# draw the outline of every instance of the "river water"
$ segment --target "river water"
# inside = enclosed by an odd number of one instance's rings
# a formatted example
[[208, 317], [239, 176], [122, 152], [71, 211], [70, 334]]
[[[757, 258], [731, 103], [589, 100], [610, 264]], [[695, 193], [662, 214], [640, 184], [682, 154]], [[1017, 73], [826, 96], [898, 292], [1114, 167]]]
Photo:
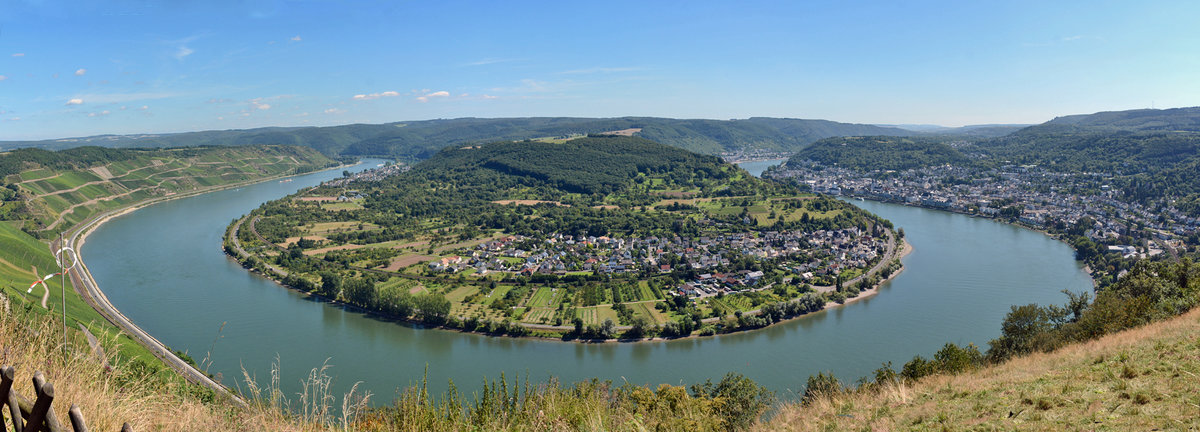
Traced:
[[[286, 183], [275, 181], [161, 203], [109, 221], [91, 235], [81, 251], [102, 290], [125, 315], [167, 345], [200, 359], [211, 358], [210, 373], [221, 375], [225, 384], [237, 387], [244, 368], [264, 383], [276, 358], [280, 358], [283, 389], [293, 400], [309, 370], [328, 362], [337, 395], [358, 381], [375, 395], [375, 404], [391, 402], [400, 388], [419, 382], [426, 368], [432, 392], [442, 391], [450, 378], [469, 395], [486, 378], [529, 376], [534, 383], [556, 376], [563, 383], [596, 378], [641, 384], [687, 384], [719, 379], [728, 372], [739, 372], [774, 390], [783, 398], [794, 398], [810, 374], [829, 370], [847, 382], [868, 374], [887, 360], [897, 368], [917, 354], [929, 357], [946, 342], [985, 344], [999, 334], [1000, 322], [1012, 304], [1064, 302], [1061, 289], [1090, 290], [1090, 281], [1073, 258], [1072, 249], [1039, 233], [969, 216], [890, 204], [857, 201], [853, 202], [902, 226], [915, 250], [904, 261], [906, 269], [873, 297], [762, 330], [721, 336], [667, 342], [586, 344], [490, 337], [397, 324], [314, 300], [248, 272], [221, 252], [221, 235], [228, 224], [262, 203], [342, 174], [340, 170], [299, 176]], [[368, 160], [353, 170], [372, 167], [383, 161]]]

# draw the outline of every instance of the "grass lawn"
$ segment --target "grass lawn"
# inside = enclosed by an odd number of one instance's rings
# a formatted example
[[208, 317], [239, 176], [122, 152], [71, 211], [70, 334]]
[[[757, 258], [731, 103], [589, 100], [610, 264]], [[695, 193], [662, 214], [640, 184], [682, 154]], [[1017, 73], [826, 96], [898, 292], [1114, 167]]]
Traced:
[[639, 301], [656, 300], [657, 298], [652, 290], [649, 286], [648, 282], [643, 280], [638, 282], [637, 287], [638, 299]]
[[[599, 324], [603, 323], [605, 319], [611, 319], [615, 324], [619, 322], [617, 313], [609, 306], [594, 306], [590, 307], [582, 308], [577, 309], [578, 316], [583, 319], [585, 324]], [[583, 311], [589, 311], [586, 313]]]
[[472, 284], [468, 284], [459, 287], [446, 294], [446, 298], [452, 302], [457, 303], [462, 302], [464, 298], [480, 291], [480, 287]]
[[652, 324], [662, 324], [668, 321], [667, 317], [654, 307], [652, 303], [639, 303], [631, 305], [635, 317], [645, 317]]
[[530, 307], [552, 307], [556, 305], [555, 301], [562, 296], [556, 289], [543, 286], [537, 289], [530, 300], [527, 304]]

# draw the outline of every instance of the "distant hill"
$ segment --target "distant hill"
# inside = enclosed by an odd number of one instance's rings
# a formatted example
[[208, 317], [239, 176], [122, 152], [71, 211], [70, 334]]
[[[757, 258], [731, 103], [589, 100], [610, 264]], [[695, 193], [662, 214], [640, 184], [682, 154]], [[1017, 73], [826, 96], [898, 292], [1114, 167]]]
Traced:
[[1056, 118], [1042, 125], [1035, 126], [1029, 129], [1035, 132], [1039, 129], [1050, 128], [1061, 126], [1073, 126], [1077, 128], [1098, 131], [1131, 131], [1154, 132], [1200, 132], [1200, 107], [1161, 109], [1143, 109], [1122, 111], [1100, 112], [1094, 114], [1065, 116]]
[[844, 137], [823, 139], [800, 151], [791, 158], [788, 163], [793, 164], [810, 160], [826, 165], [865, 171], [880, 170], [901, 170], [947, 164], [964, 164], [970, 161], [965, 155], [948, 145], [945, 138], [874, 136], [870, 137]]
[[968, 125], [960, 127], [947, 127], [938, 125], [916, 124], [918, 125], [904, 124], [899, 125], [877, 125], [883, 127], [892, 127], [932, 135], [943, 135], [969, 137], [983, 138], [1003, 136], [1029, 126], [1029, 124], [994, 124]]
[[156, 135], [103, 136], [39, 141], [20, 141], [0, 142], [0, 149], [35, 147], [53, 150], [89, 145], [109, 147], [163, 147], [277, 144], [309, 146], [331, 157], [376, 155], [415, 160], [427, 159], [443, 147], [473, 143], [560, 137], [639, 128], [637, 136], [699, 153], [714, 154], [724, 151], [751, 148], [793, 152], [819, 139], [836, 136], [873, 135], [910, 135], [914, 132], [893, 128], [819, 120], [760, 118], [732, 120], [674, 119], [645, 117], [591, 118], [540, 117], [536, 118], [503, 118], [493, 119], [467, 118], [374, 124], [356, 124], [326, 127], [278, 127], [241, 130], [209, 131]]

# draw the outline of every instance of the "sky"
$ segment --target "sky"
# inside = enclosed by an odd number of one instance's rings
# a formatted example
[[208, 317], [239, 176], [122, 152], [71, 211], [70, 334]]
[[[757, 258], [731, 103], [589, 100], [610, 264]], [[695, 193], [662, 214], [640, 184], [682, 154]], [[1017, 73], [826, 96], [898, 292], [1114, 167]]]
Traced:
[[464, 117], [574, 116], [585, 117], [645, 116], [724, 119], [768, 116], [879, 124], [942, 124], [1040, 123], [1062, 115], [1156, 107], [1200, 106], [1200, 1], [590, 1], [436, 1], [0, 0], [0, 140], [27, 140], [111, 134], [161, 133], [270, 126], [334, 125]]

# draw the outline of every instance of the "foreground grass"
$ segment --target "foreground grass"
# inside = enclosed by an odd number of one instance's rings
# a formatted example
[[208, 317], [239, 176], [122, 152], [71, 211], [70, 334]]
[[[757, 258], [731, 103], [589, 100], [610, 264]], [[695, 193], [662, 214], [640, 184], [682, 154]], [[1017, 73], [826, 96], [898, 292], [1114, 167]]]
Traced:
[[953, 376], [932, 376], [910, 384], [894, 383], [873, 389], [815, 399], [809, 406], [785, 405], [771, 423], [758, 426], [765, 430], [1200, 430], [1200, 308], [1176, 318], [1110, 335], [1090, 342], [1071, 345], [1051, 353], [1040, 353], [1017, 358], [1003, 364]]
[[[65, 351], [61, 337], [61, 323], [55, 319], [3, 306], [4, 299], [0, 299], [0, 364], [14, 366], [16, 373], [14, 390], [28, 397], [34, 394], [30, 378], [40, 370], [55, 387], [56, 397], [53, 407], [60, 419], [66, 419], [70, 404], [78, 404], [90, 429], [104, 431], [120, 430], [122, 423], [129, 422], [136, 431], [209, 431], [213, 430], [284, 431], [325, 430], [316, 424], [294, 421], [279, 410], [261, 404], [242, 409], [227, 401], [214, 400], [211, 392], [176, 379], [165, 379], [141, 362], [127, 361], [114, 354], [107, 354], [105, 359], [111, 366], [105, 367], [78, 332], [72, 331]], [[6, 430], [12, 430], [11, 425], [5, 420]], [[105, 342], [113, 349], [111, 339]], [[119, 350], [107, 349], [111, 353]]]
[[[64, 351], [58, 320], [43, 314], [25, 312], [0, 297], [0, 364], [15, 366], [17, 373], [15, 390], [32, 396], [31, 376], [39, 370], [55, 385], [57, 396], [54, 408], [64, 420], [70, 404], [79, 404], [91, 430], [117, 430], [127, 421], [138, 431], [199, 431], [222, 430], [245, 431], [310, 431], [343, 430], [382, 431], [452, 431], [507, 430], [550, 431], [585, 430], [626, 431], [663, 430], [716, 431], [741, 429], [753, 424], [771, 403], [771, 395], [748, 379], [731, 375], [717, 383], [708, 383], [691, 388], [663, 385], [656, 389], [594, 381], [562, 386], [555, 382], [537, 384], [504, 379], [488, 382], [468, 395], [452, 390], [439, 396], [429, 395], [423, 386], [404, 389], [393, 403], [367, 410], [371, 395], [353, 392], [342, 396], [329, 393], [332, 378], [326, 374], [327, 367], [317, 367], [303, 383], [301, 394], [285, 395], [279, 390], [278, 373], [257, 382], [249, 377], [239, 385], [251, 400], [248, 407], [239, 406], [228, 400], [216, 399], [212, 392], [175, 379], [165, 379], [141, 362], [125, 360], [111, 353], [101, 362], [75, 330]], [[108, 353], [117, 352], [111, 339], [107, 343]]]
[[115, 430], [128, 421], [138, 430], [264, 430], [297, 431], [351, 430], [374, 431], [579, 430], [632, 431], [655, 430], [718, 431], [748, 427], [759, 430], [1188, 430], [1200, 429], [1200, 309], [1166, 321], [1133, 329], [1045, 354], [1034, 354], [960, 375], [927, 377], [912, 383], [894, 382], [868, 389], [816, 398], [807, 405], [785, 402], [767, 422], [757, 420], [770, 399], [754, 383], [735, 377], [691, 388], [665, 385], [656, 389], [594, 381], [566, 385], [555, 382], [533, 384], [500, 378], [464, 395], [453, 389], [441, 395], [429, 395], [423, 387], [406, 388], [395, 401], [367, 410], [370, 394], [329, 395], [329, 377], [318, 367], [304, 383], [304, 394], [283, 395], [275, 378], [259, 384], [250, 379], [240, 385], [252, 399], [248, 408], [213, 398], [212, 394], [177, 380], [166, 380], [112, 354], [106, 369], [75, 333], [64, 357], [57, 320], [9, 308], [0, 319], [0, 363], [17, 366], [17, 391], [31, 395], [30, 378], [36, 370], [43, 371], [59, 392], [56, 408], [63, 419], [71, 402], [79, 404], [93, 430]]

